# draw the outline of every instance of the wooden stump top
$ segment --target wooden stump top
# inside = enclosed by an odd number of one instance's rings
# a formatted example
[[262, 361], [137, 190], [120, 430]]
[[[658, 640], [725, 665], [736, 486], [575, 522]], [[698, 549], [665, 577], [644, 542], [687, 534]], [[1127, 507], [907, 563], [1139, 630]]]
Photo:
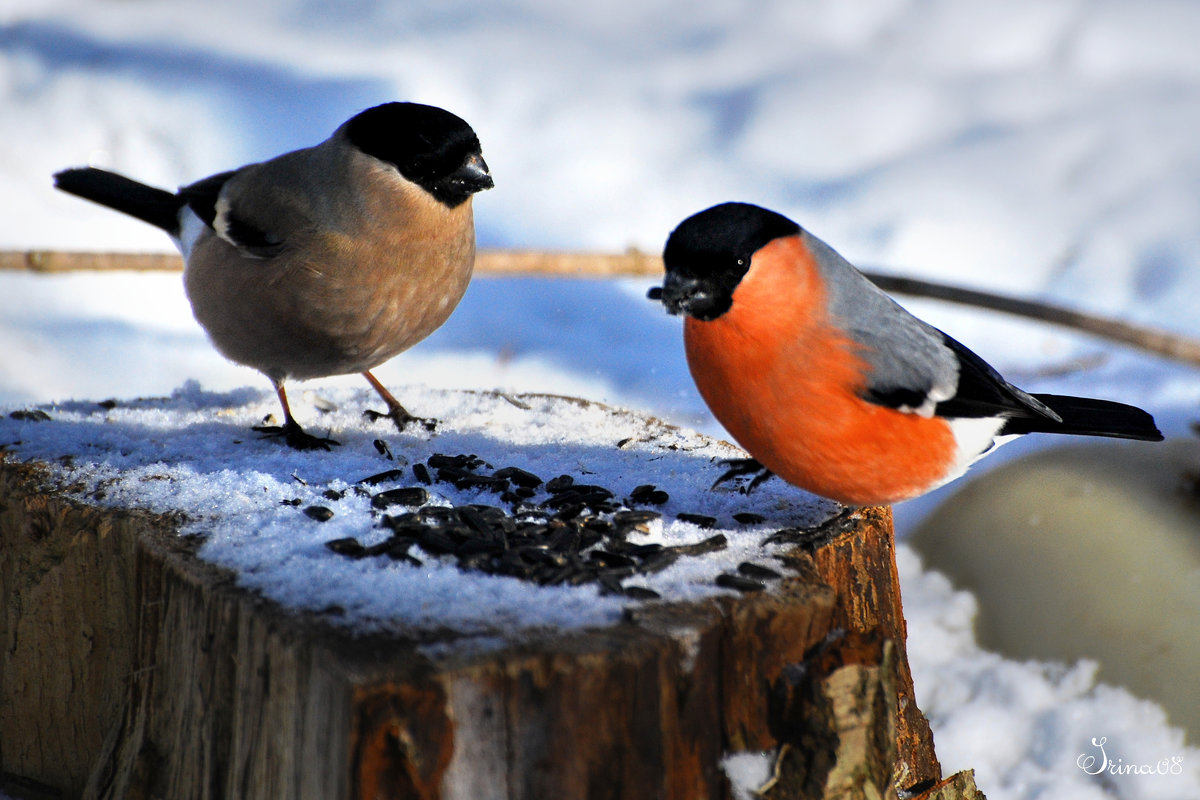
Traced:
[[[854, 653], [860, 671], [802, 691], [865, 692], [881, 711], [853, 724], [879, 730], [850, 756], [835, 747], [828, 764], [807, 767], [807, 785], [827, 787], [863, 780], [884, 794], [941, 778], [927, 728], [912, 695], [892, 550], [890, 513], [869, 508], [815, 539], [806, 535], [835, 509], [774, 480], [748, 496], [737, 488], [708, 489], [738, 449], [630, 412], [569, 398], [413, 390], [401, 395], [410, 410], [444, 420], [437, 433], [404, 433], [361, 418], [366, 394], [336, 392], [307, 426], [342, 443], [331, 453], [294, 453], [248, 430], [273, 409], [264, 393], [212, 394], [188, 386], [171, 398], [31, 409], [0, 420], [0, 531], [0, 588], [6, 619], [0, 678], [3, 774], [76, 795], [371, 797], [728, 797], [731, 789], [719, 765], [727, 755], [827, 740], [846, 717], [787, 713], [799, 691], [789, 674], [822, 648]], [[875, 763], [874, 772], [839, 771], [853, 756]], [[808, 718], [819, 719], [825, 734], [804, 733]], [[874, 644], [852, 645], [846, 636], [866, 635]]]

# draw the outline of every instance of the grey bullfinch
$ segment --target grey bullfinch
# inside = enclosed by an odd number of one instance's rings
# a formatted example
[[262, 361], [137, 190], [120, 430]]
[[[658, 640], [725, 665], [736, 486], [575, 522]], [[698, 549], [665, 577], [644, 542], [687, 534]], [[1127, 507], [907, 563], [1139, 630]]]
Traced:
[[416, 420], [374, 376], [370, 370], [425, 338], [442, 324], [458, 304], [471, 278], [476, 250], [471, 195], [494, 186], [476, 134], [463, 119], [438, 107], [395, 101], [368, 109], [346, 121], [323, 143], [200, 180], [171, 193], [95, 167], [68, 169], [54, 175], [57, 188], [125, 213], [166, 230], [185, 257], [184, 286], [194, 314], [218, 350], [230, 360], [260, 370], [272, 383], [283, 407], [283, 425], [259, 428], [299, 449], [327, 448], [334, 441], [305, 433], [289, 409], [285, 381], [361, 372], [388, 405], [387, 415], [401, 428]]

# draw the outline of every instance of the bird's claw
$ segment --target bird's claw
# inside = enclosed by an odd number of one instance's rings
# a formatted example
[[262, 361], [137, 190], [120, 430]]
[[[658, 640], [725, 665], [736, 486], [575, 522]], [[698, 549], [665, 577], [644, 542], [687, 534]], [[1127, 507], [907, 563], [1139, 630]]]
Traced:
[[808, 529], [790, 528], [779, 530], [764, 540], [763, 544], [781, 544], [798, 545], [810, 552], [832, 541], [844, 533], [853, 529], [858, 520], [857, 513], [860, 509], [854, 506], [844, 506], [835, 514], [816, 526]]
[[332, 446], [340, 446], [339, 442], [329, 438], [315, 436], [306, 432], [299, 424], [293, 421], [289, 421], [283, 425], [271, 425], [253, 426], [253, 430], [262, 434], [264, 438], [279, 438], [290, 448], [300, 451], [322, 450], [330, 451]]
[[402, 407], [398, 407], [385, 413], [367, 409], [362, 414], [373, 422], [386, 418], [392, 420], [399, 431], [403, 432], [410, 423], [419, 423], [427, 432], [435, 432], [439, 420], [432, 418], [423, 418], [412, 415]]
[[755, 476], [741, 491], [748, 495], [774, 474], [755, 459], [751, 458], [744, 459], [726, 459], [722, 461], [728, 468], [712, 485], [709, 489], [714, 489], [718, 486], [735, 478], [753, 474]]

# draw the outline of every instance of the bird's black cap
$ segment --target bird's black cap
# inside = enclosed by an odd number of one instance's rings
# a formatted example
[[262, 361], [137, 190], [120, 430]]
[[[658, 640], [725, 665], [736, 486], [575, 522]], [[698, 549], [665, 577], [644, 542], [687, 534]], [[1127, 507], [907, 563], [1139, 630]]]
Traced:
[[798, 224], [780, 214], [752, 204], [735, 202], [726, 202], [694, 214], [679, 224], [669, 237], [664, 250], [663, 258], [668, 271], [681, 267], [698, 276], [724, 271], [741, 260], [747, 264], [754, 252], [775, 239], [796, 234], [801, 230]]
[[349, 142], [364, 153], [394, 165], [404, 177], [421, 186], [446, 205], [452, 207], [459, 205], [475, 193], [494, 185], [481, 153], [481, 145], [472, 127], [458, 116], [438, 107], [408, 102], [391, 102], [365, 110], [346, 122], [341, 129]]
[[802, 230], [798, 224], [778, 213], [748, 203], [726, 202], [694, 214], [679, 224], [666, 241], [663, 257], [668, 279], [658, 296], [672, 313], [684, 312], [703, 320], [715, 319], [730, 308], [733, 292], [748, 270], [753, 253], [775, 239], [797, 234]]

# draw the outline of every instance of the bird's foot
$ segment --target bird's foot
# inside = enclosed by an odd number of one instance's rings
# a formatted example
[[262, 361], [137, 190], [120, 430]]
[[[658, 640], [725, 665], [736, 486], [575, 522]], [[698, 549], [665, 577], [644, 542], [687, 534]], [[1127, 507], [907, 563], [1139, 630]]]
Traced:
[[755, 476], [741, 491], [746, 494], [750, 493], [774, 474], [755, 459], [751, 458], [744, 459], [727, 459], [722, 461], [728, 468], [712, 485], [709, 489], [714, 489], [718, 486], [735, 478], [753, 474]]
[[280, 438], [287, 446], [299, 451], [321, 450], [330, 451], [332, 446], [340, 446], [339, 442], [332, 439], [312, 435], [303, 430], [301, 426], [290, 418], [282, 425], [271, 425], [253, 426], [253, 430], [262, 434], [264, 438]]
[[857, 506], [843, 506], [841, 510], [811, 530], [812, 542], [815, 547], [831, 541], [852, 528], [858, 521], [857, 514], [861, 508]]
[[786, 528], [775, 533], [764, 540], [763, 544], [784, 544], [799, 545], [810, 552], [852, 529], [858, 520], [857, 513], [861, 508], [854, 506], [843, 506], [840, 511], [813, 528]]
[[410, 423], [416, 423], [422, 426], [426, 431], [431, 432], [435, 431], [438, 424], [438, 419], [417, 417], [411, 414], [400, 405], [385, 413], [367, 409], [363, 415], [373, 422], [385, 418], [393, 421], [399, 431], [403, 432]]

